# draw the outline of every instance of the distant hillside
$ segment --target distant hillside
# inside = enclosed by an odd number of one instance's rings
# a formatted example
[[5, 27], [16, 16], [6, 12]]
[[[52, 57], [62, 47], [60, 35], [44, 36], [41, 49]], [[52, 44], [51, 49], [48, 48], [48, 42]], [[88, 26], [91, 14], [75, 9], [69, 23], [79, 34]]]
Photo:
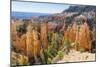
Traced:
[[[83, 15], [87, 20], [87, 22], [91, 29], [93, 29], [94, 26], [95, 28], [96, 20], [96, 6], [92, 6], [88, 5], [84, 6], [85, 5], [80, 5], [76, 6], [70, 6], [69, 9], [64, 10], [62, 13], [77, 13], [73, 15], [72, 18], [73, 19], [75, 19], [76, 17], [76, 21], [77, 20], [81, 18], [81, 20]], [[77, 17], [78, 17], [79, 18], [77, 18]]]
[[71, 6], [67, 9], [66, 9], [60, 13], [51, 14], [39, 13], [22, 13], [16, 12], [12, 13], [12, 16], [15, 16], [19, 18], [25, 19], [26, 18], [30, 18], [31, 16], [31, 20], [34, 20], [31, 22], [47, 22], [51, 24], [48, 24], [52, 26], [50, 27], [54, 27], [51, 25], [54, 24], [58, 26], [60, 27], [58, 28], [62, 28], [63, 26], [67, 27], [68, 25], [73, 23], [74, 22], [78, 23], [76, 24], [81, 24], [85, 22], [86, 21], [92, 30], [95, 29], [96, 19], [96, 7], [95, 6], [91, 6], [85, 5], [87, 6], [80, 5], [76, 5], [78, 6]]
[[69, 9], [64, 10], [63, 13], [68, 12], [88, 12], [92, 11], [96, 12], [96, 7], [95, 6], [91, 6], [87, 5], [89, 6], [77, 5], [79, 6], [70, 6]]

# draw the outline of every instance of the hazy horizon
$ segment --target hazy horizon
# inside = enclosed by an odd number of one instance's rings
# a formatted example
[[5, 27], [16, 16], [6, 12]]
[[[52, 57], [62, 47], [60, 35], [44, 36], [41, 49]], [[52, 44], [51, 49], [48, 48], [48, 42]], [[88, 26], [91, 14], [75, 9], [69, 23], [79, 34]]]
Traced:
[[70, 5], [61, 4], [49, 3], [44, 3], [30, 2], [26, 2], [16, 1], [12, 1], [12, 12], [22, 12], [35, 13], [33, 12], [38, 13], [50, 13], [48, 14], [60, 13], [66, 9], [68, 9]]
[[15, 12], [15, 11], [11, 13], [11, 17], [16, 17], [18, 19], [28, 19], [33, 17], [46, 16], [50, 15], [52, 14], [46, 13], [39, 13], [33, 12], [35, 13], [31, 12]]

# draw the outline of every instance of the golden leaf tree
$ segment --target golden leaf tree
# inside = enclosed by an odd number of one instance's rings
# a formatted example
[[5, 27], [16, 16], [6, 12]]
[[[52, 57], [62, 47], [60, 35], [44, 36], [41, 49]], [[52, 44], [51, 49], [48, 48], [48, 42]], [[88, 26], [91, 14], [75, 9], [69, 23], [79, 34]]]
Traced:
[[47, 49], [48, 47], [48, 38], [47, 40], [48, 32], [48, 28], [47, 23], [41, 23], [41, 28], [40, 35], [43, 48]]
[[24, 24], [20, 22], [22, 21], [14, 21], [16, 22], [12, 22], [11, 25], [11, 29], [12, 43], [12, 48], [17, 52], [26, 54], [24, 53], [26, 53], [25, 49], [26, 51], [26, 35], [25, 34], [20, 37], [16, 34], [18, 34], [17, 29], [20, 25], [22, 25]]
[[84, 49], [85, 50], [89, 50], [90, 52], [91, 48], [91, 42], [90, 33], [91, 35], [90, 30], [88, 24], [86, 22], [82, 25], [81, 26], [79, 34], [79, 40], [80, 48]]
[[67, 40], [72, 41], [70, 42], [75, 42], [77, 33], [77, 26], [75, 22], [72, 26], [68, 26], [67, 30], [64, 31], [64, 39]]
[[40, 33], [35, 30], [33, 30], [33, 48], [32, 48], [34, 55], [34, 57], [36, 57], [40, 55], [41, 46], [39, 38], [39, 35], [38, 34]]
[[31, 57], [35, 55], [32, 54], [35, 54], [31, 52], [33, 52], [32, 47], [33, 49], [33, 33], [32, 35], [33, 30], [32, 32], [33, 28], [31, 24], [29, 24], [27, 28], [26, 38], [26, 42], [27, 52], [27, 56]]

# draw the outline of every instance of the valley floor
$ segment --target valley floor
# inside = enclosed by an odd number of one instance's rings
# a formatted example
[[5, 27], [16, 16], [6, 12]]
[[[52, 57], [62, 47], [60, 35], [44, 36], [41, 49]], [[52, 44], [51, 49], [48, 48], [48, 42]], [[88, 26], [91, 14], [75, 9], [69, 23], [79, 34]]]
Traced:
[[90, 61], [95, 61], [95, 59], [96, 61], [95, 56], [96, 58], [95, 53], [83, 52], [81, 52], [73, 50], [69, 52], [68, 55], [64, 55], [62, 60], [59, 60], [57, 63], [72, 62], [77, 62]]

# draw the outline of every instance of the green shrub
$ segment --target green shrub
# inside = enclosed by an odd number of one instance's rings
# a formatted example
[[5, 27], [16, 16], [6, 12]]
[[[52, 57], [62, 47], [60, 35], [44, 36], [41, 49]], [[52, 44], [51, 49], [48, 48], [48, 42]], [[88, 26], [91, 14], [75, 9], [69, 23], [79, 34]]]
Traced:
[[83, 49], [82, 47], [80, 50], [81, 53], [85, 51], [84, 47]]
[[58, 56], [60, 60], [63, 58], [64, 54], [62, 51], [58, 51]]
[[52, 58], [56, 56], [57, 54], [57, 50], [52, 47], [49, 47], [48, 50], [47, 54], [48, 52], [48, 57]]
[[68, 46], [72, 43], [67, 39], [65, 39], [64, 42], [64, 46]]
[[80, 45], [77, 41], [76, 46], [76, 50], [80, 50]]
[[47, 64], [51, 64], [52, 63], [51, 58], [48, 58], [47, 63]]

